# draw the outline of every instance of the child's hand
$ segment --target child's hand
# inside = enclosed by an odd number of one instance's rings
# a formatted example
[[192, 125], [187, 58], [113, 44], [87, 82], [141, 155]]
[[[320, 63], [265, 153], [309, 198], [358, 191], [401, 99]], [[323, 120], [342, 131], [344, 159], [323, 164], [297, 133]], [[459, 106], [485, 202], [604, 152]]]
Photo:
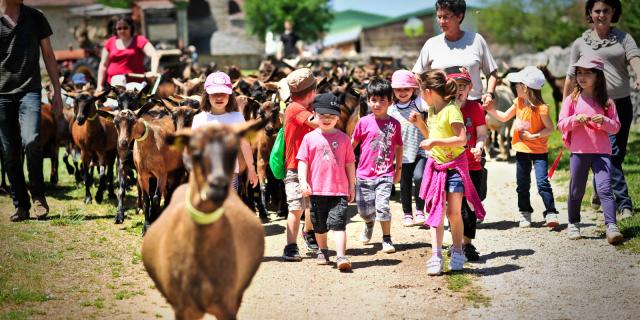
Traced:
[[604, 120], [604, 116], [600, 114], [596, 115], [595, 114], [592, 118], [591, 116], [591, 121], [597, 124], [602, 124]]
[[433, 148], [434, 140], [430, 139], [425, 139], [420, 143], [420, 147], [428, 151], [429, 151]]
[[524, 131], [520, 131], [520, 138], [525, 141], [529, 140], [533, 140], [538, 138], [533, 134], [526, 130], [522, 130]]
[[254, 167], [249, 167], [248, 172], [248, 178], [249, 182], [254, 189], [258, 184], [258, 178], [256, 174], [255, 169], [252, 168]]
[[312, 191], [309, 185], [305, 182], [301, 182], [300, 184], [300, 188], [303, 196], [307, 197], [311, 195], [312, 195]]
[[351, 203], [354, 201], [355, 201], [355, 185], [353, 185], [349, 187], [349, 189], [348, 202]]
[[414, 111], [412, 111], [408, 119], [408, 121], [414, 124], [422, 122], [424, 122], [424, 118], [421, 113]]
[[401, 168], [399, 168], [395, 170], [393, 179], [393, 183], [395, 184], [400, 182], [401, 178], [401, 172], [402, 172]]
[[576, 115], [576, 121], [577, 121], [581, 124], [585, 125], [589, 120], [589, 117], [587, 115], [583, 114], [580, 114]]
[[482, 153], [482, 149], [474, 147], [475, 148], [470, 148], [470, 151], [474, 157], [476, 161], [480, 161]]
[[495, 109], [495, 104], [493, 100], [491, 100], [485, 105], [486, 104], [482, 104], [483, 109], [486, 111], [494, 111]]

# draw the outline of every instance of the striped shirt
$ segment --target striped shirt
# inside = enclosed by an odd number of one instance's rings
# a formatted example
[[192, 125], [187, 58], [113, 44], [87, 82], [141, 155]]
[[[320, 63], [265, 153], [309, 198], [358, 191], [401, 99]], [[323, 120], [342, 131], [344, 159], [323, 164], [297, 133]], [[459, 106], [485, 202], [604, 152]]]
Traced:
[[415, 99], [411, 100], [406, 104], [395, 103], [389, 108], [388, 113], [389, 115], [399, 121], [401, 125], [401, 133], [403, 144], [403, 163], [411, 163], [415, 162], [417, 157], [426, 157], [425, 150], [419, 148], [419, 144], [424, 138], [424, 137], [418, 128], [411, 123], [408, 119], [410, 115], [413, 111], [424, 112], [423, 104], [426, 105], [419, 96]]

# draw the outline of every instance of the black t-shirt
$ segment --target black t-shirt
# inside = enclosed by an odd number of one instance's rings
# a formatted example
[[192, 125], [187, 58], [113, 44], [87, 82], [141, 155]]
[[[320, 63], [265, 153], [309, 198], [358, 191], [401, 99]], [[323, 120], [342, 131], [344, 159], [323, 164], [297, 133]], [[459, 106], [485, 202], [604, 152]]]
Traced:
[[40, 52], [40, 40], [48, 37], [53, 34], [51, 28], [46, 18], [42, 12], [36, 9], [21, 4], [20, 14], [16, 25], [13, 27], [6, 17], [0, 17], [0, 94], [10, 94], [21, 93], [35, 90], [41, 88], [40, 65], [39, 66]]
[[290, 32], [292, 33], [283, 33], [281, 36], [281, 40], [283, 44], [284, 50], [283, 48], [285, 58], [294, 58], [298, 55], [298, 51], [296, 47], [296, 44], [299, 39], [296, 33], [294, 32]]

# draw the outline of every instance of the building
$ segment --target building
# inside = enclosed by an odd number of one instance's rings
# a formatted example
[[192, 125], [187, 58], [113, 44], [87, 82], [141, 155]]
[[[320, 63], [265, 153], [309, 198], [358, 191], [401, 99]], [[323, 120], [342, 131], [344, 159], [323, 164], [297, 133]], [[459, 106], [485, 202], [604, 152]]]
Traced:
[[326, 34], [321, 43], [322, 50], [320, 52], [320, 56], [331, 57], [341, 57], [358, 55], [361, 51], [361, 47], [360, 38], [363, 28], [376, 24], [389, 18], [385, 16], [354, 10], [346, 10], [334, 13], [334, 18], [330, 25]]

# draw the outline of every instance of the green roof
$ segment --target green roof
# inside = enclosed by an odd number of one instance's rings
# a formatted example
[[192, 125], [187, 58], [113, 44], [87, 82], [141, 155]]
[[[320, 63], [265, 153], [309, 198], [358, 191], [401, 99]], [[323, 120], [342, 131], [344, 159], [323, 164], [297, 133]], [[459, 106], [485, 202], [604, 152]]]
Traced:
[[426, 15], [431, 15], [435, 14], [435, 9], [436, 8], [432, 7], [427, 8], [408, 13], [398, 16], [388, 18], [384, 20], [377, 21], [365, 27], [367, 28], [371, 28], [406, 20], [412, 17], [418, 17]]
[[328, 33], [336, 33], [352, 29], [358, 27], [367, 27], [389, 19], [389, 17], [365, 12], [356, 10], [346, 10], [333, 13], [334, 17], [329, 27]]

